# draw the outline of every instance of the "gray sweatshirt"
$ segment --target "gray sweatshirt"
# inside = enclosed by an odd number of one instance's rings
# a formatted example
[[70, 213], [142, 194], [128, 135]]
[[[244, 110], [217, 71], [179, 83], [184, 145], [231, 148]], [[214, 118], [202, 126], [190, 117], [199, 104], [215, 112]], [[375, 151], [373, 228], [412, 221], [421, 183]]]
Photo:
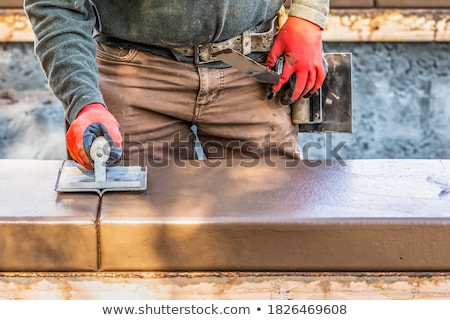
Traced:
[[[85, 105], [95, 102], [105, 103], [98, 87], [99, 77], [95, 59], [96, 43], [92, 36], [94, 29], [105, 36], [131, 43], [168, 48], [180, 46], [192, 46], [204, 43], [222, 41], [236, 36], [253, 27], [270, 19], [275, 15], [284, 1], [280, 0], [129, 0], [25, 0], [25, 11], [32, 25], [35, 36], [35, 51], [49, 82], [49, 86], [64, 105], [67, 119], [70, 123]], [[324, 28], [329, 7], [329, 0], [293, 0], [288, 14], [314, 22]]]

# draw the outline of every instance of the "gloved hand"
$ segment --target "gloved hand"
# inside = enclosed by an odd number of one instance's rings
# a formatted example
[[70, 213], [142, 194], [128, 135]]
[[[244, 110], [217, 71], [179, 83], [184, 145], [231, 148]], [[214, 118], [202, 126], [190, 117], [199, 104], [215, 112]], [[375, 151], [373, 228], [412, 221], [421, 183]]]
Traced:
[[272, 90], [275, 94], [295, 73], [295, 87], [293, 91], [291, 101], [294, 101], [309, 94], [313, 94], [320, 88], [326, 77], [326, 73], [323, 61], [322, 50], [322, 29], [316, 24], [300, 18], [290, 16], [285, 23], [279, 32], [269, 53], [266, 63], [267, 67], [273, 68], [278, 58], [283, 55], [285, 56], [283, 70], [278, 83], [273, 86]]
[[95, 138], [104, 135], [110, 146], [110, 157], [107, 162], [108, 166], [117, 163], [120, 159], [122, 151], [122, 138], [118, 122], [112, 114], [100, 103], [93, 103], [84, 107], [77, 116], [70, 126], [66, 134], [66, 141], [68, 150], [72, 158], [77, 162], [89, 170], [93, 170], [92, 163], [93, 161], [90, 157], [90, 148]]

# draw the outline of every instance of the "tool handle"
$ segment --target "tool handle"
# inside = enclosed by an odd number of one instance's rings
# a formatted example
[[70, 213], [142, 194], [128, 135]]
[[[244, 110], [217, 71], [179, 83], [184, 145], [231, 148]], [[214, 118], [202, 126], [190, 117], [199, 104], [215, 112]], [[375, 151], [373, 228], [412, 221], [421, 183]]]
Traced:
[[90, 155], [93, 160], [96, 158], [106, 158], [107, 161], [110, 155], [110, 148], [109, 144], [104, 136], [98, 136], [93, 142], [90, 149]]
[[106, 169], [106, 163], [110, 156], [110, 146], [108, 142], [104, 136], [100, 136], [95, 139], [92, 144], [90, 150], [90, 156], [94, 163], [93, 167], [94, 169], [94, 176], [96, 182], [106, 182], [107, 178]]

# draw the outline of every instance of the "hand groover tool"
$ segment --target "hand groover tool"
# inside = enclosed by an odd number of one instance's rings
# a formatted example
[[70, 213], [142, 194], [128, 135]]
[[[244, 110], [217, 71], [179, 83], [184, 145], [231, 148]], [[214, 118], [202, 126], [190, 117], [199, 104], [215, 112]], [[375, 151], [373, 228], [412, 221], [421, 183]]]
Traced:
[[111, 191], [142, 191], [147, 189], [147, 171], [146, 167], [132, 166], [112, 166], [108, 167], [106, 164], [110, 154], [109, 142], [103, 137], [97, 137], [92, 144], [90, 151], [90, 155], [93, 160], [93, 171], [86, 169], [72, 160], [65, 160], [60, 168], [56, 184], [55, 190], [59, 192], [95, 192], [101, 196], [106, 192]]
[[[322, 86], [319, 91], [309, 97], [301, 98], [294, 102], [290, 102], [282, 103], [291, 105], [291, 110], [292, 122], [298, 126], [300, 132], [317, 132], [321, 133], [328, 132], [352, 133], [352, 53], [343, 53], [325, 53], [323, 57], [328, 70], [327, 76]], [[263, 83], [274, 84], [278, 82], [283, 68], [284, 59], [278, 59], [275, 70], [270, 69], [235, 50], [231, 49], [225, 49], [212, 54], [213, 58], [220, 60]], [[284, 93], [290, 98], [289, 90]], [[289, 81], [294, 81], [292, 76]]]

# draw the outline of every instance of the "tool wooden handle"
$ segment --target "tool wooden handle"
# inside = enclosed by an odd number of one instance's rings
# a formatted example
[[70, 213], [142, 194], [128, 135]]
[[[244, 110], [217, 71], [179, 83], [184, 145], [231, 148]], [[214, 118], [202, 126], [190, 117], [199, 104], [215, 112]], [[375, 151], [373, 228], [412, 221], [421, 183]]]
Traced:
[[104, 136], [98, 136], [93, 142], [90, 149], [90, 153], [91, 159], [100, 158], [105, 158], [105, 160], [108, 160], [110, 155], [110, 148], [109, 144]]
[[93, 142], [91, 146], [90, 153], [91, 159], [93, 160], [94, 176], [95, 182], [99, 182], [99, 183], [107, 181], [107, 167], [106, 163], [109, 158], [110, 154], [110, 147], [108, 142], [105, 137], [101, 136], [96, 138]]

